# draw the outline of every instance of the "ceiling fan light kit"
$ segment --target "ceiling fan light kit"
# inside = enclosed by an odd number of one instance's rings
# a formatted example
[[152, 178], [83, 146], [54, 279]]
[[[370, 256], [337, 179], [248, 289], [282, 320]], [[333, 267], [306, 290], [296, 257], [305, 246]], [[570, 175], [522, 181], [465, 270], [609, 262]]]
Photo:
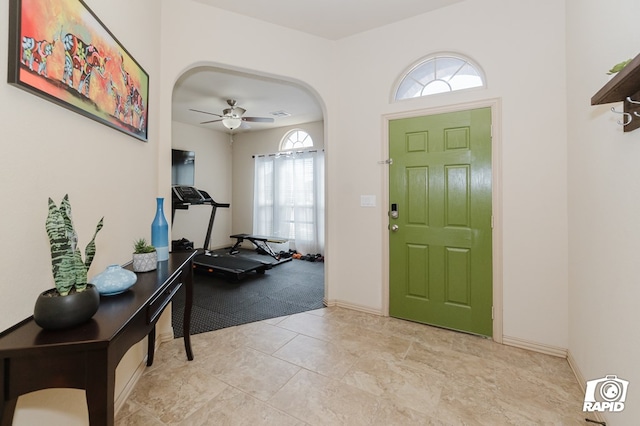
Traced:
[[222, 124], [227, 128], [230, 130], [234, 130], [240, 126], [242, 122], [241, 118], [237, 117], [226, 117], [222, 119]]
[[214, 120], [207, 121], [200, 123], [203, 124], [217, 122], [221, 122], [227, 129], [232, 130], [239, 128], [243, 121], [252, 122], [257, 122], [270, 123], [274, 121], [274, 118], [260, 117], [242, 117], [246, 110], [236, 106], [236, 100], [228, 99], [227, 103], [230, 107], [223, 110], [223, 115], [208, 112], [194, 109], [189, 109], [192, 111], [216, 116], [221, 118]]

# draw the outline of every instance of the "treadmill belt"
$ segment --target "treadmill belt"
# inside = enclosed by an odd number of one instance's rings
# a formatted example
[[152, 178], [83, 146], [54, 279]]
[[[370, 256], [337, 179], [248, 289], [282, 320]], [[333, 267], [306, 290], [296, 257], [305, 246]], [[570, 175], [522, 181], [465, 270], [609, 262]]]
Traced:
[[255, 260], [229, 255], [210, 255], [203, 254], [195, 256], [194, 261], [195, 265], [231, 273], [240, 274], [261, 270], [270, 269], [271, 266]]

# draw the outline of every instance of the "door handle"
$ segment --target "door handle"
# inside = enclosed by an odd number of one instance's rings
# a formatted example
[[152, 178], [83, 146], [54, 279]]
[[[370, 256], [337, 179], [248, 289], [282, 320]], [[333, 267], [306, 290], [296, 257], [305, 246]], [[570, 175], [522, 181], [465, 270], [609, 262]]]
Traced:
[[393, 232], [397, 232], [399, 228], [399, 226], [395, 224], [391, 226], [390, 229]]

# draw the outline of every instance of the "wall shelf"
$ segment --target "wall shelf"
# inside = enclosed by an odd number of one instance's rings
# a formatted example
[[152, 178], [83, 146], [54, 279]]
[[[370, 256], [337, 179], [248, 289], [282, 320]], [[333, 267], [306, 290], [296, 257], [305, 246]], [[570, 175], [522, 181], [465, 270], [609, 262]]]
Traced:
[[[624, 104], [624, 113], [631, 114], [632, 119], [628, 124], [624, 126], [624, 131], [627, 132], [640, 128], [640, 104], [635, 104], [628, 101], [626, 97], [630, 97], [632, 100], [640, 102], [640, 55], [638, 55], [598, 91], [591, 99], [591, 105], [599, 105], [622, 101]], [[638, 116], [633, 114], [638, 112]]]

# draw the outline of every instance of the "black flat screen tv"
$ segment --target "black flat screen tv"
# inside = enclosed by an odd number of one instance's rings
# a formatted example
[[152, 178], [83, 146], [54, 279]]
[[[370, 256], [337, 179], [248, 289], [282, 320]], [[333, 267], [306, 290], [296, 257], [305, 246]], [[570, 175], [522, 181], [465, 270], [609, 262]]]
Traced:
[[172, 185], [191, 186], [195, 186], [195, 152], [175, 149], [172, 149]]

